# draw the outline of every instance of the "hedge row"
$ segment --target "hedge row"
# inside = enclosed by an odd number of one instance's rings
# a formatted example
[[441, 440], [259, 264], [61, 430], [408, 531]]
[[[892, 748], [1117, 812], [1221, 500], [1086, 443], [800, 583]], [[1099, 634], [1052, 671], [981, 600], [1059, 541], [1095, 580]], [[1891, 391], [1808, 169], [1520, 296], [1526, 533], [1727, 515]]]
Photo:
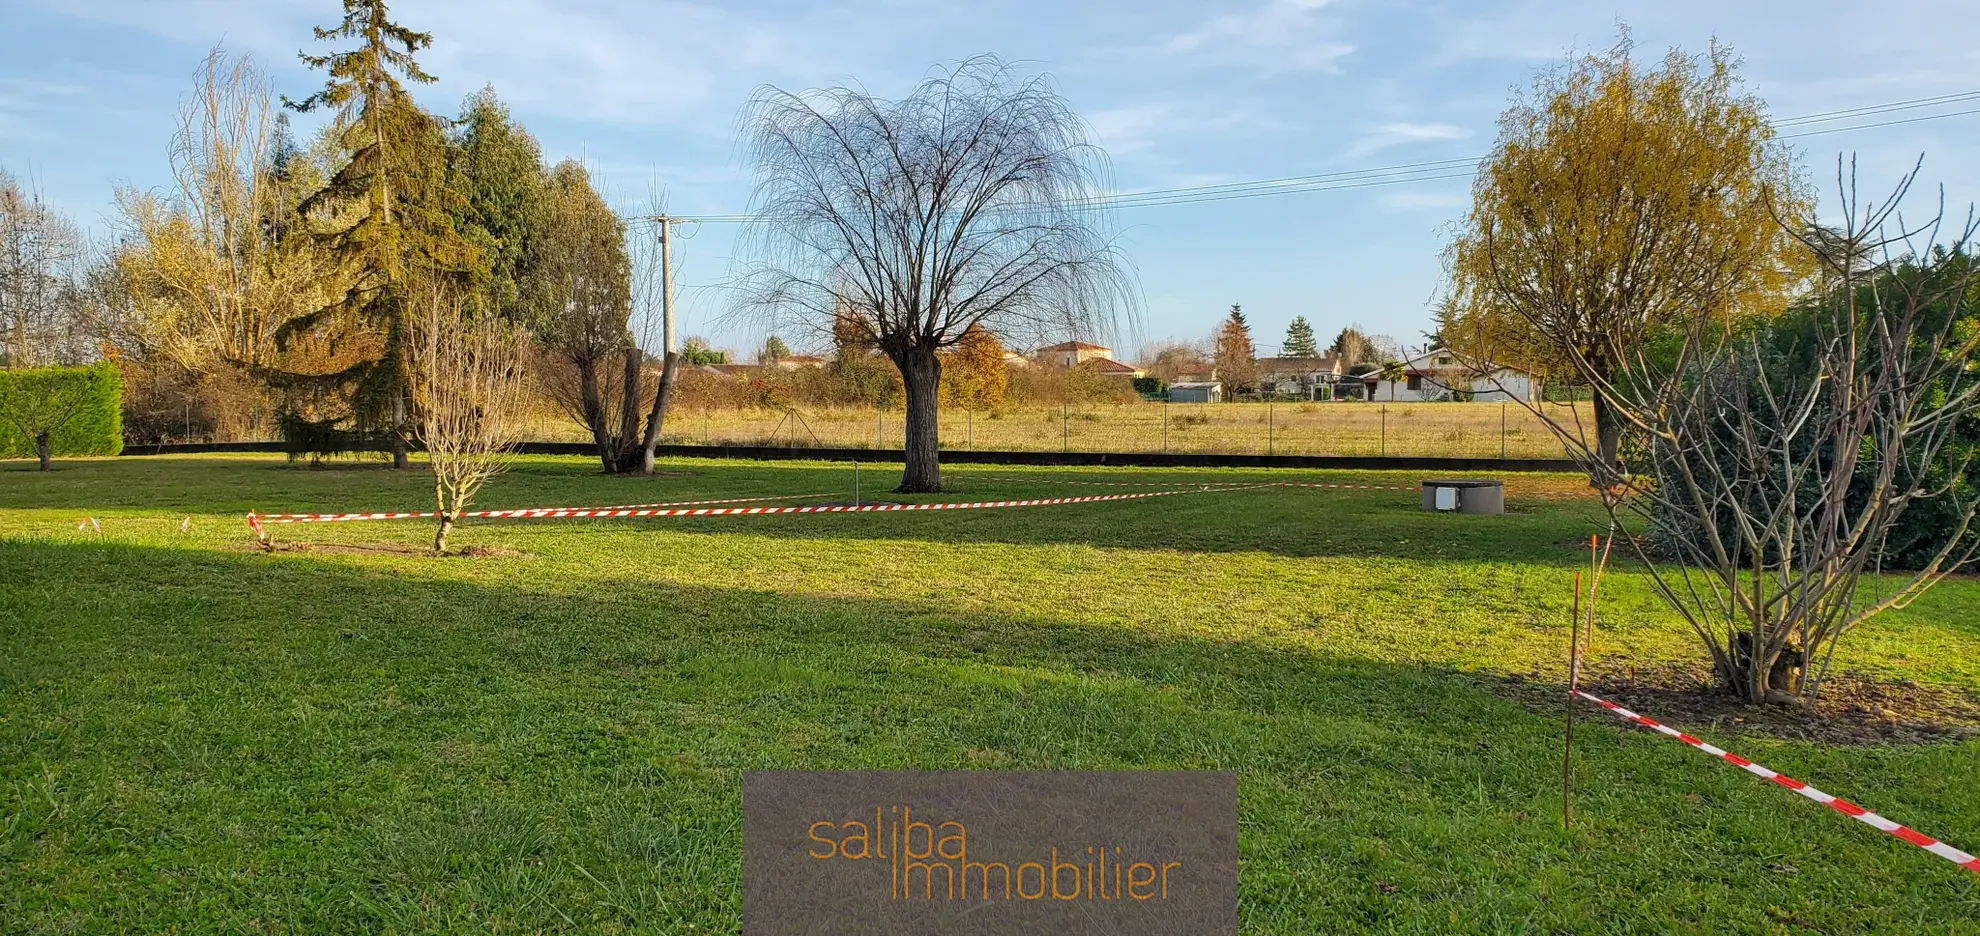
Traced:
[[58, 456], [117, 455], [123, 448], [121, 372], [112, 362], [103, 362], [83, 367], [52, 367], [17, 370], [0, 370], [0, 458], [35, 457], [34, 427], [59, 422], [51, 434], [52, 454]]

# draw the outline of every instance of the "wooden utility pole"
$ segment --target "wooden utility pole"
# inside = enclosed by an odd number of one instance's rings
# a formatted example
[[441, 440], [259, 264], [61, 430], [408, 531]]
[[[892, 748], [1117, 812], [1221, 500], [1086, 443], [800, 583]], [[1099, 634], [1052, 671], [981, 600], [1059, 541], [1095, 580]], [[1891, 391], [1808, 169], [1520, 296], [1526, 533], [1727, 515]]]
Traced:
[[655, 466], [655, 451], [664, 423], [677, 374], [679, 356], [675, 349], [676, 335], [672, 299], [671, 256], [671, 227], [675, 220], [664, 213], [651, 220], [658, 225], [661, 250], [661, 273], [663, 332], [663, 359], [662, 372], [651, 410], [647, 419], [643, 436], [642, 474], [652, 474]]

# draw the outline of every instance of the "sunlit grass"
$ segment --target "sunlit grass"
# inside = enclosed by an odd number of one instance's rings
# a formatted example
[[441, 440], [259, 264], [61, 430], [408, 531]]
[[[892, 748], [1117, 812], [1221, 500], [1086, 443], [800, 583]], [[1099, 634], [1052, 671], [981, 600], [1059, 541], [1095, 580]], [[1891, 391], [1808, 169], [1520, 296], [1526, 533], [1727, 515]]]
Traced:
[[[0, 466], [0, 932], [734, 932], [740, 923], [740, 772], [761, 767], [1218, 768], [1239, 771], [1244, 932], [1980, 932], [1980, 878], [1672, 742], [1587, 715], [1580, 731], [1575, 830], [1558, 826], [1559, 712], [1530, 710], [1495, 687], [1506, 674], [1558, 677], [1570, 572], [1600, 512], [1572, 477], [1513, 475], [1505, 517], [1425, 515], [1413, 491], [1251, 490], [1016, 511], [467, 524], [457, 542], [507, 550], [501, 557], [435, 559], [365, 547], [417, 550], [432, 531], [413, 522], [272, 527], [278, 553], [248, 547], [245, 512], [424, 508], [432, 492], [423, 474], [366, 467], [312, 470], [265, 457], [165, 457]], [[1710, 739], [1967, 848], [1980, 844], [1980, 743], [1842, 749], [1699, 729]], [[584, 459], [526, 459], [487, 490], [486, 507], [605, 504], [787, 493], [851, 496], [848, 466], [670, 462], [683, 477], [604, 479]], [[1845, 644], [1843, 666], [1980, 691], [1980, 584], [1957, 580]], [[1060, 471], [970, 465], [947, 474], [954, 493], [903, 500], [1004, 498], [1069, 493], [1052, 479], [1416, 481], [1415, 475], [1161, 470]], [[1597, 652], [1607, 660], [1687, 660], [1696, 650], [1635, 574], [1619, 570], [1606, 585]], [[867, 497], [894, 480], [863, 468]]]

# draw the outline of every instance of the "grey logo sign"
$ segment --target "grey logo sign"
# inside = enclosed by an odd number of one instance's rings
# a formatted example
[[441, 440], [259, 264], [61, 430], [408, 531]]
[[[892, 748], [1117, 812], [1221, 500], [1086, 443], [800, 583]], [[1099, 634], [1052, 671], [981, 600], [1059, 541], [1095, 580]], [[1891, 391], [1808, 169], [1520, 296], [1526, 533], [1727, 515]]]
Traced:
[[744, 779], [743, 936], [859, 934], [1014, 934], [1055, 933], [1208, 936], [1236, 933], [1236, 774], [1198, 771], [752, 771]]

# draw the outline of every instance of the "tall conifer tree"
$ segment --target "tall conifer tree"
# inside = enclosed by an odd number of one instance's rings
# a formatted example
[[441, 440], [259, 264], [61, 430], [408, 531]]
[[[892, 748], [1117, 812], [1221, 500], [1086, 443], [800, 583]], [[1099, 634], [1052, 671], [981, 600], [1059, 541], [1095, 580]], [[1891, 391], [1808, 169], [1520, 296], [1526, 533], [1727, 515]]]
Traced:
[[431, 45], [432, 36], [392, 23], [384, 0], [344, 0], [345, 17], [335, 26], [313, 30], [317, 40], [356, 39], [356, 48], [320, 55], [301, 54], [304, 63], [329, 73], [323, 88], [301, 101], [284, 101], [297, 111], [331, 110], [346, 161], [321, 189], [303, 201], [303, 212], [330, 220], [333, 228], [322, 235], [327, 246], [353, 274], [350, 287], [336, 303], [289, 323], [288, 335], [322, 330], [334, 320], [379, 335], [381, 352], [338, 373], [313, 376], [315, 380], [333, 382], [348, 393], [352, 414], [361, 429], [384, 426], [393, 445], [395, 466], [406, 466], [404, 341], [407, 298], [416, 277], [468, 275], [484, 265], [479, 253], [459, 235], [452, 221], [457, 198], [446, 185], [447, 144], [443, 121], [421, 110], [401, 82], [430, 83], [436, 80], [418, 66], [413, 54]]

